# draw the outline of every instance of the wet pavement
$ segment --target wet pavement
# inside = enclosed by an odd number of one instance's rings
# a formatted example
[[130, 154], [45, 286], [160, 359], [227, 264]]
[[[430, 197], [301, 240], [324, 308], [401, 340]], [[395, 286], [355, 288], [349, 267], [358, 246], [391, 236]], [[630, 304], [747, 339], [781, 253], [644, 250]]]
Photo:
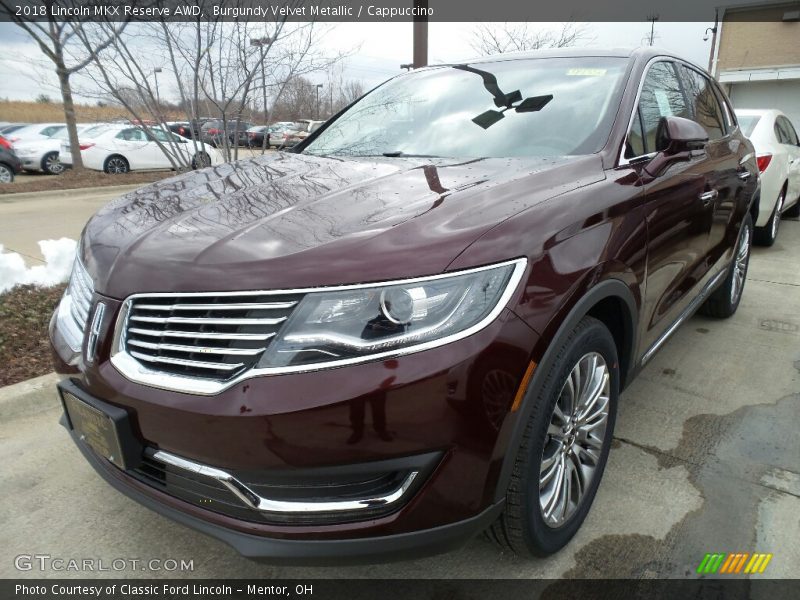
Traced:
[[[800, 261], [800, 221], [785, 221], [775, 247], [755, 249], [740, 310], [732, 319], [722, 321], [695, 316], [680, 329], [621, 397], [613, 450], [594, 506], [577, 537], [557, 555], [541, 560], [522, 560], [502, 551], [481, 536], [462, 549], [433, 558], [382, 565], [326, 568], [279, 567], [247, 561], [223, 544], [160, 517], [114, 491], [92, 471], [57, 424], [59, 414], [50, 386], [29, 392], [26, 402], [32, 412], [0, 410], [0, 496], [4, 507], [0, 541], [0, 577], [35, 576], [78, 576], [77, 572], [16, 572], [12, 559], [19, 554], [43, 553], [65, 557], [194, 559], [194, 572], [181, 574], [207, 578], [254, 577], [546, 578], [551, 577], [692, 577], [706, 552], [768, 552], [774, 555], [763, 577], [795, 577], [800, 558], [800, 447]], [[133, 571], [104, 574], [157, 577], [177, 574]]]

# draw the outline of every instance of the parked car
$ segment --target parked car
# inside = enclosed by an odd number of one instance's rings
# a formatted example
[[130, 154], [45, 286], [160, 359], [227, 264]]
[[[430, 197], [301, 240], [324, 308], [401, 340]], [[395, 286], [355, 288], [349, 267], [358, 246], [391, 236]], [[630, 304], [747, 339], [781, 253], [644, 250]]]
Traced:
[[27, 123], [11, 123], [3, 125], [0, 129], [0, 135], [8, 136], [15, 131], [20, 129], [28, 125]]
[[284, 133], [282, 143], [279, 145], [284, 148], [290, 148], [300, 143], [312, 133], [319, 129], [324, 122], [304, 119], [296, 122], [288, 129]]
[[785, 114], [777, 110], [750, 110], [736, 109], [736, 115], [742, 128], [753, 144], [756, 150], [761, 182], [761, 199], [759, 205], [759, 212], [755, 221], [754, 241], [761, 245], [772, 246], [777, 238], [781, 216], [800, 217], [800, 142], [796, 129]]
[[223, 145], [223, 140], [227, 136], [229, 145], [247, 145], [247, 131], [253, 124], [244, 121], [230, 120], [224, 122], [220, 119], [215, 119], [204, 122], [201, 128], [201, 137], [202, 141], [214, 147], [218, 147]]
[[[112, 174], [120, 174], [135, 170], [170, 169], [174, 166], [161, 148], [165, 146], [174, 156], [181, 157], [195, 169], [220, 163], [222, 159], [216, 150], [200, 142], [195, 143], [165, 130], [155, 128], [148, 131], [139, 127], [122, 124], [96, 126], [87, 130], [80, 137], [81, 155], [84, 167]], [[73, 161], [67, 143], [63, 142], [61, 149], [61, 158], [65, 165], [71, 166]]]
[[137, 501], [254, 556], [340, 561], [446, 550], [491, 526], [494, 538], [520, 554], [546, 555], [562, 548], [579, 529], [594, 500], [611, 447], [619, 394], [693, 312], [724, 318], [735, 314], [744, 290], [759, 186], [755, 155], [720, 87], [701, 67], [649, 47], [630, 51], [560, 50], [481, 58], [467, 64], [437, 65], [401, 74], [362, 97], [319, 133], [288, 152], [268, 154], [219, 169], [185, 174], [138, 189], [101, 210], [84, 228], [70, 283], [52, 321], [51, 338], [65, 411], [64, 423], [85, 458], [113, 486]]
[[199, 118], [195, 120], [179, 122], [168, 123], [168, 127], [172, 132], [188, 139], [192, 139], [192, 134], [194, 134], [194, 139], [200, 140], [201, 134], [201, 128], [203, 124], [212, 119], [208, 118]]
[[[68, 131], [65, 126], [49, 138], [19, 142], [15, 147], [16, 152], [22, 162], [23, 170], [36, 172], [37, 171], [55, 175], [62, 173], [65, 167], [60, 160], [59, 156], [62, 144], [68, 145]], [[89, 124], [78, 124], [77, 129], [79, 134], [89, 128], [94, 126]]]
[[13, 182], [16, 174], [20, 172], [22, 167], [19, 159], [11, 147], [6, 144], [0, 143], [0, 184]]
[[16, 145], [21, 142], [28, 142], [42, 140], [50, 138], [59, 131], [65, 128], [65, 124], [49, 123], [36, 123], [38, 124], [25, 125], [10, 132], [4, 134], [11, 143]]
[[[255, 126], [247, 130], [248, 142], [248, 146], [253, 147], [264, 147], [268, 148], [277, 147], [283, 144], [283, 134], [288, 131], [289, 127], [285, 125], [273, 125], [271, 126]], [[266, 143], [263, 141], [266, 136]]]

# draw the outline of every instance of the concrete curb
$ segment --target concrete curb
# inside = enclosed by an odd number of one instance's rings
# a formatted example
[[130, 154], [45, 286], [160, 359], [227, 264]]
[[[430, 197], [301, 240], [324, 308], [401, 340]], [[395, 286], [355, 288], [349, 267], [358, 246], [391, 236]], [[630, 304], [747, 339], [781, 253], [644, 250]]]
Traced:
[[120, 195], [147, 185], [149, 183], [139, 183], [117, 186], [101, 186], [85, 188], [80, 188], [60, 190], [50, 190], [35, 192], [25, 192], [0, 194], [0, 203], [42, 199], [57, 197], [61, 197], [68, 198], [77, 196], [118, 194]]
[[60, 405], [55, 386], [60, 379], [56, 372], [7, 386], [0, 387], [0, 421], [5, 422], [56, 408]]

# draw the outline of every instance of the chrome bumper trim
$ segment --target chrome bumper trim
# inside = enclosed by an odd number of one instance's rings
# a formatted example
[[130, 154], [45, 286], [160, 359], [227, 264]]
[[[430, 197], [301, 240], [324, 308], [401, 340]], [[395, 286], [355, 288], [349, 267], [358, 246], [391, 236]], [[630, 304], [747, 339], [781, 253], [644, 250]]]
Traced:
[[226, 471], [205, 465], [162, 451], [156, 451], [153, 456], [155, 460], [190, 472], [218, 480], [246, 505], [259, 511], [286, 514], [296, 513], [302, 514], [326, 513], [362, 510], [386, 506], [399, 501], [406, 493], [419, 472], [415, 471], [410, 472], [399, 486], [385, 496], [337, 501], [298, 501], [276, 500], [262, 497]]

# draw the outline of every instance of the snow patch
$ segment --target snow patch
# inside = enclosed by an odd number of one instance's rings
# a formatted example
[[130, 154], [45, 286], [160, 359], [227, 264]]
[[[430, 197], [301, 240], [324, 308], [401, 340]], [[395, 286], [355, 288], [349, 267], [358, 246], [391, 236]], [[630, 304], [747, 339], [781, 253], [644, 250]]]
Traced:
[[77, 241], [65, 237], [57, 240], [43, 240], [38, 242], [46, 264], [27, 268], [23, 258], [20, 254], [14, 252], [4, 253], [4, 246], [0, 243], [0, 294], [17, 285], [33, 284], [43, 286], [50, 286], [67, 281], [71, 272], [76, 253]]

